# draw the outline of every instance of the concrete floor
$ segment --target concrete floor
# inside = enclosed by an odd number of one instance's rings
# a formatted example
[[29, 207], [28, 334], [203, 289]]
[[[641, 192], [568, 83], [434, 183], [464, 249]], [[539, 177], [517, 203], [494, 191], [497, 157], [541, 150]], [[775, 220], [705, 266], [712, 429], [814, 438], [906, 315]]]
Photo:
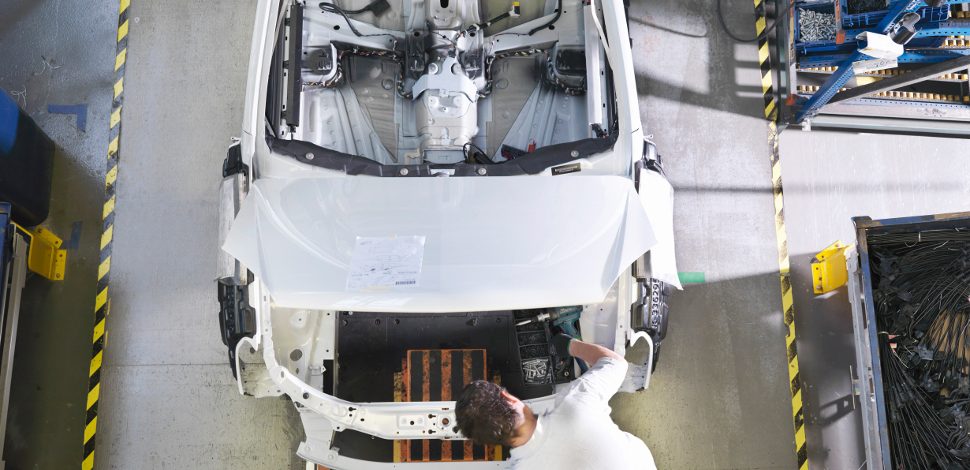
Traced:
[[860, 468], [865, 459], [862, 447], [860, 412], [853, 409], [848, 366], [855, 366], [850, 310], [844, 289], [822, 296], [812, 295], [810, 262], [815, 253], [837, 239], [852, 243], [855, 239], [851, 216], [869, 216], [875, 219], [965, 211], [970, 207], [970, 162], [966, 158], [967, 140], [920, 137], [893, 137], [793, 130], [781, 134], [782, 170], [785, 177], [785, 205], [787, 225], [798, 229], [789, 231], [789, 246], [792, 256], [792, 280], [795, 296], [798, 346], [803, 384], [808, 450], [812, 468], [847, 469]]
[[[710, 0], [633, 2], [630, 13], [641, 113], [664, 158], [665, 168], [675, 190], [675, 230], [679, 270], [704, 273], [706, 283], [688, 286], [672, 298], [669, 332], [651, 388], [640, 395], [613, 398], [614, 417], [620, 426], [643, 438], [654, 454], [659, 469], [795, 468], [795, 461], [785, 349], [774, 226], [766, 126], [764, 122], [756, 48], [753, 44], [734, 44], [719, 27]], [[727, 23], [739, 34], [752, 37], [754, 16], [749, 2], [726, 1]], [[747, 190], [734, 190], [741, 181]]]
[[[9, 469], [61, 469], [78, 467], [81, 459], [97, 268], [106, 150], [117, 17], [115, 5], [92, 5], [76, 2], [42, 2], [21, 0], [4, 2], [0, 25], [0, 89], [7, 91], [56, 142], [51, 213], [45, 225], [63, 238], [68, 254], [65, 281], [53, 283], [36, 276], [29, 279], [25, 289], [16, 346], [9, 419], [4, 454]], [[83, 105], [87, 109], [79, 116], [47, 112], [50, 105]]]
[[[302, 434], [289, 404], [282, 400], [254, 400], [238, 396], [218, 334], [214, 282], [219, 171], [230, 136], [238, 134], [255, 1], [132, 1], [111, 290], [113, 297], [103, 375], [97, 468], [262, 469], [302, 468], [293, 451]], [[704, 282], [690, 285], [673, 297], [670, 331], [652, 387], [642, 394], [617, 396], [612, 403], [617, 423], [647, 441], [661, 469], [793, 468], [795, 462], [777, 268], [767, 140], [754, 45], [731, 43], [720, 28], [708, 0], [633, 1], [630, 10], [641, 112], [664, 157], [668, 174], [677, 191], [675, 227], [680, 271], [703, 274]], [[114, 48], [115, 5], [94, 7], [17, 0], [0, 21], [0, 87], [13, 91], [28, 87], [26, 108], [59, 144], [51, 227], [74, 242], [67, 282], [53, 285], [31, 282], [18, 343], [15, 397], [6, 447], [12, 469], [72, 468], [80, 461], [84, 398], [95, 279], [103, 165]], [[968, 201], [967, 163], [958, 158], [964, 141], [786, 131], [782, 138], [783, 165], [811, 468], [859, 468], [858, 418], [840, 406], [849, 390], [843, 371], [851, 361], [844, 298], [812, 298], [807, 276], [809, 256], [836, 238], [852, 239], [849, 215], [894, 216], [966, 209]], [[738, 35], [754, 34], [750, 1], [724, 0], [727, 22]], [[78, 131], [69, 117], [46, 113], [47, 104], [89, 104], [87, 132]]]
[[238, 395], [219, 333], [215, 279], [218, 223], [218, 188], [222, 179], [221, 168], [230, 137], [240, 133], [250, 40], [256, 2], [232, 0], [201, 2], [190, 0], [158, 2], [132, 1], [121, 149], [123, 156], [118, 183], [112, 270], [112, 311], [106, 327], [112, 336], [105, 353], [97, 469], [166, 468], [190, 469], [237, 468], [273, 469], [302, 468], [293, 451], [303, 431], [291, 427], [292, 406], [282, 399], [254, 400]]

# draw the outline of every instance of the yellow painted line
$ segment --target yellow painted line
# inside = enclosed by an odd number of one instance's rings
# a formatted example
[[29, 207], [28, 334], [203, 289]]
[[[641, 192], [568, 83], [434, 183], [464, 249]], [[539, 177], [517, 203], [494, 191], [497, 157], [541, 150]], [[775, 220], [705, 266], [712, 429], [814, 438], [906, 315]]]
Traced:
[[102, 235], [100, 249], [102, 250], [112, 241], [113, 237], [113, 225], [107, 228]]
[[129, 21], [125, 20], [123, 24], [119, 26], [117, 36], [117, 41], [120, 41], [126, 37], [128, 33], [129, 27]]
[[[779, 270], [782, 275], [786, 275], [787, 276], [790, 272], [790, 259], [786, 256], [780, 263], [780, 268]], [[786, 238], [785, 240], [782, 241], [786, 241]], [[787, 311], [787, 306], [786, 309]]]
[[91, 360], [89, 368], [89, 377], [93, 376], [95, 372], [101, 368], [103, 357], [103, 350], [97, 353]]
[[106, 186], [112, 185], [116, 182], [118, 173], [118, 167], [114, 166], [107, 172], [105, 180]]
[[97, 417], [94, 417], [91, 422], [86, 425], [84, 432], [84, 443], [87, 443], [94, 436], [96, 428], [97, 422]]
[[125, 64], [126, 60], [127, 49], [125, 48], [120, 51], [116, 56], [115, 67], [114, 65], [114, 70], [117, 71]]
[[[103, 208], [103, 219], [105, 219], [114, 211], [115, 207], [116, 196], [112, 195], [109, 200], [104, 203]], [[107, 182], [107, 177], [106, 180]]]
[[[769, 56], [769, 48], [767, 42], [759, 48], [758, 53], [759, 64], [763, 64], [768, 60]], [[759, 22], [763, 22], [763, 19], [759, 19]]]
[[[101, 308], [107, 303], [108, 288], [106, 286], [96, 297], [95, 311]], [[94, 340], [97, 340], [103, 333], [103, 319], [95, 328]], [[100, 326], [100, 332], [99, 334], [98, 327]]]
[[772, 100], [765, 108], [765, 117], [768, 118], [770, 117], [776, 106], [776, 101], [773, 97]]
[[99, 397], [100, 387], [100, 383], [99, 383], [89, 391], [87, 401], [86, 409], [89, 409], [98, 401]]
[[104, 335], [106, 323], [106, 319], [101, 319], [95, 327], [93, 331], [92, 342], [93, 343], [101, 339]]
[[108, 148], [108, 156], [112, 156], [118, 152], [119, 146], [119, 136], [115, 136], [110, 142]]
[[98, 274], [98, 279], [99, 281], [105, 277], [109, 273], [110, 269], [111, 257], [109, 256], [99, 265]]
[[[761, 76], [763, 94], [766, 100], [764, 107], [765, 116], [768, 121], [768, 141], [770, 150], [774, 213], [781, 296], [782, 312], [788, 327], [785, 338], [789, 385], [791, 398], [793, 426], [795, 441], [796, 460], [799, 470], [808, 470], [808, 458], [804, 417], [804, 406], [799, 375], [799, 369], [794, 318], [786, 317], [790, 311], [794, 316], [793, 293], [790, 276], [790, 256], [787, 245], [787, 234], [784, 218], [784, 197], [781, 174], [781, 163], [778, 153], [777, 100], [773, 95], [773, 90], [768, 42], [766, 38], [760, 38], [758, 51], [759, 69], [768, 71]], [[766, 19], [762, 0], [754, 0], [754, 5], [758, 16], [755, 24], [758, 35], [762, 34], [766, 26]]]
[[[113, 96], [116, 104], [112, 110], [109, 119], [109, 128], [113, 136], [109, 142], [107, 154], [107, 170], [105, 176], [105, 188], [109, 196], [103, 205], [102, 220], [106, 222], [115, 211], [116, 201], [114, 186], [118, 177], [118, 161], [113, 159], [119, 152], [122, 103], [124, 88], [124, 69], [127, 59], [127, 49], [122, 42], [129, 34], [129, 21], [126, 14], [130, 6], [130, 0], [119, 0], [119, 25], [117, 31], [117, 49], [114, 65], [116, 80], [113, 85]], [[101, 370], [107, 340], [106, 321], [110, 308], [110, 302], [107, 277], [110, 272], [113, 224], [104, 228], [100, 241], [101, 256], [105, 259], [98, 266], [98, 286], [104, 286], [96, 296], [95, 305], [95, 313], [98, 320], [93, 329], [92, 338], [92, 356], [89, 365], [89, 381]], [[93, 470], [95, 465], [95, 448], [98, 416], [96, 405], [99, 401], [100, 393], [100, 381], [90, 386], [87, 396], [87, 411], [92, 414], [91, 421], [85, 425], [83, 440], [85, 453], [81, 466], [82, 470]], [[102, 347], [96, 347], [100, 340]]]
[[118, 98], [121, 94], [123, 91], [123, 81], [124, 81], [123, 77], [118, 79], [118, 80], [114, 85], [114, 98]]
[[119, 106], [111, 112], [109, 127], [112, 128], [116, 127], [120, 123], [121, 117], [121, 111], [122, 107]]

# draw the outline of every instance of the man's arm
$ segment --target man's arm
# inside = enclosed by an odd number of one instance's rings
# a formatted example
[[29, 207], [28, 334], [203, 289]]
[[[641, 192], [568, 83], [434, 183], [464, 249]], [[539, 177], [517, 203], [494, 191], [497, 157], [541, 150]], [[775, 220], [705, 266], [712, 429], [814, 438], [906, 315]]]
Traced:
[[602, 357], [611, 357], [617, 359], [623, 360], [624, 358], [614, 351], [599, 345], [585, 342], [573, 338], [569, 343], [568, 353], [572, 356], [582, 360], [591, 366], [597, 363]]
[[560, 355], [566, 351], [570, 355], [586, 362], [592, 367], [573, 383], [573, 391], [606, 402], [617, 392], [625, 377], [628, 367], [626, 360], [616, 352], [598, 345], [577, 340], [563, 334], [553, 337], [553, 345]]

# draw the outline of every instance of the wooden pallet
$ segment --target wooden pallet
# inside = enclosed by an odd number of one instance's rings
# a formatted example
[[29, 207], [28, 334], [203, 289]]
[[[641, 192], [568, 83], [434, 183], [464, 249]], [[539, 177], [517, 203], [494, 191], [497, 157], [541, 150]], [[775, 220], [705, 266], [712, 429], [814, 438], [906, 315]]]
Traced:
[[[484, 379], [488, 374], [485, 349], [454, 349], [452, 350], [408, 350], [402, 364], [403, 370], [401, 374], [395, 377], [395, 401], [449, 401], [457, 399], [466, 384], [474, 380]], [[394, 457], [395, 462], [418, 462], [491, 461], [503, 459], [503, 451], [501, 446], [481, 446], [466, 440], [451, 440], [428, 439], [424, 440], [395, 440]]]

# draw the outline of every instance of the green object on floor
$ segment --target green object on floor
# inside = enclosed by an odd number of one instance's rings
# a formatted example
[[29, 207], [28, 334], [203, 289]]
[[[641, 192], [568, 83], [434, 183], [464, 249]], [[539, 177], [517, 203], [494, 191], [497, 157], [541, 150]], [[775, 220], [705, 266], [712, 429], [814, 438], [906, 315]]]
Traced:
[[681, 284], [700, 284], [705, 283], [705, 272], [679, 272], [678, 274]]

